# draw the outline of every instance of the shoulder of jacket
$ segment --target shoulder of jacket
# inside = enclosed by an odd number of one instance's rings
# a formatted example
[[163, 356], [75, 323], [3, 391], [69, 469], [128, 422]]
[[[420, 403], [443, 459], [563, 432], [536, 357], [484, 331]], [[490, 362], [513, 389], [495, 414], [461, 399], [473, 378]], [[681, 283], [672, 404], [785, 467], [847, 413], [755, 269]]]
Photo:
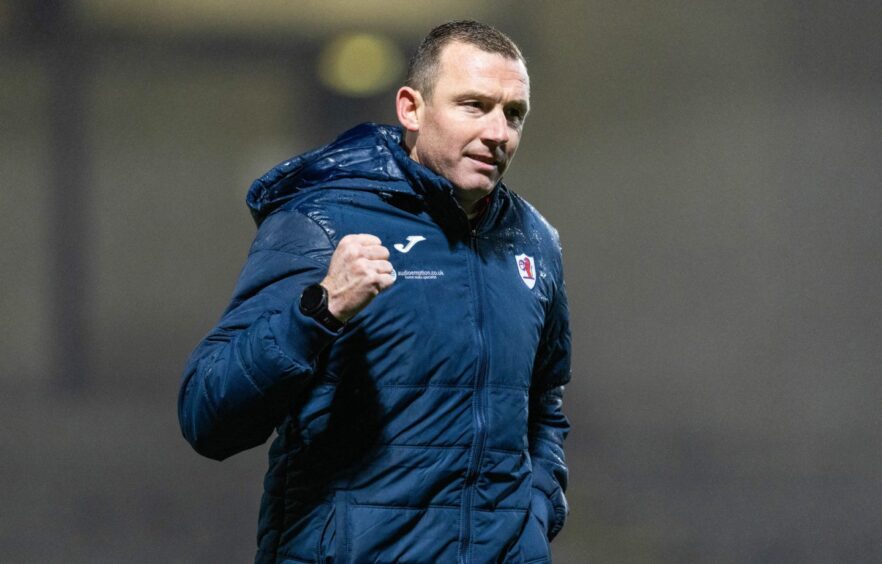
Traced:
[[262, 251], [274, 251], [290, 253], [306, 256], [319, 256], [331, 253], [335, 247], [332, 236], [333, 227], [322, 222], [310, 208], [308, 193], [304, 193], [302, 197], [294, 198], [268, 215], [260, 224], [249, 252], [251, 254]]
[[550, 249], [554, 251], [559, 255], [561, 252], [561, 245], [559, 232], [541, 213], [538, 209], [520, 195], [510, 190], [507, 190], [513, 204], [523, 216], [528, 228], [540, 236], [543, 242], [543, 248], [546, 250]]

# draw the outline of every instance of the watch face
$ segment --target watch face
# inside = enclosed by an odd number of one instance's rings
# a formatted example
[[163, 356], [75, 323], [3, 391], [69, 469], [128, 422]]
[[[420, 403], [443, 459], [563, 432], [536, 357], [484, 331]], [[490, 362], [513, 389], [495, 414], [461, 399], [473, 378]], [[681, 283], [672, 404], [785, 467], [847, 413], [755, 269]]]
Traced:
[[325, 289], [319, 284], [314, 284], [305, 288], [301, 296], [300, 304], [300, 308], [303, 313], [307, 315], [312, 315], [321, 310], [325, 303]]

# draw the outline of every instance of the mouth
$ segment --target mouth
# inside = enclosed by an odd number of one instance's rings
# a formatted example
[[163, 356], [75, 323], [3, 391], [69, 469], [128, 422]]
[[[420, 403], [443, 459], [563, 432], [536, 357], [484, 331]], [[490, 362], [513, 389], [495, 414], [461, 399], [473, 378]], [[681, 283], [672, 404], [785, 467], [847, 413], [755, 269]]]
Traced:
[[500, 163], [495, 157], [491, 156], [480, 155], [476, 155], [468, 154], [467, 157], [473, 161], [479, 163], [485, 167], [496, 168], [500, 168]]

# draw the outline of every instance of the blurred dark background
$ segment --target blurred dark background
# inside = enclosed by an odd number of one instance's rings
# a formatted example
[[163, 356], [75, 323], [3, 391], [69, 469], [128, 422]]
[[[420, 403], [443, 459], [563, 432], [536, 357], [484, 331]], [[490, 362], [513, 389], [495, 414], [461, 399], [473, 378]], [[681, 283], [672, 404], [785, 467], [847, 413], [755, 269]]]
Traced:
[[255, 229], [242, 200], [251, 181], [280, 160], [327, 142], [355, 122], [394, 120], [393, 97], [406, 58], [429, 28], [447, 19], [476, 18], [498, 26], [520, 43], [530, 63], [533, 108], [508, 185], [539, 207], [562, 234], [573, 320], [575, 361], [566, 403], [574, 427], [569, 443], [571, 516], [554, 547], [556, 563], [814, 563], [882, 561], [880, 413], [882, 362], [882, 8], [879, 2], [705, 2], [275, 1], [189, 0], [180, 2], [0, 0], [0, 418], [0, 559], [4, 562], [246, 562], [252, 559], [266, 449], [256, 448], [220, 464], [197, 456], [179, 435], [175, 398], [185, 358], [225, 307]]

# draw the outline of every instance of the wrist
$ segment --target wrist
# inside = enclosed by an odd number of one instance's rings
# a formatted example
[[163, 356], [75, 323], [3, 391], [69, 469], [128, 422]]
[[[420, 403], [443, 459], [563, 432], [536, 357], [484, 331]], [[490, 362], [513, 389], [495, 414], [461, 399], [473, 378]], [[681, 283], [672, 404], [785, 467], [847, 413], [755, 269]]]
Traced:
[[350, 316], [345, 315], [340, 305], [340, 300], [335, 298], [334, 294], [329, 289], [328, 292], [327, 307], [329, 314], [342, 323], [346, 323]]
[[331, 315], [342, 323], [347, 323], [352, 316], [356, 313], [345, 309], [346, 303], [345, 297], [341, 291], [335, 286], [333, 278], [329, 275], [324, 278], [320, 283], [327, 291], [327, 308]]

